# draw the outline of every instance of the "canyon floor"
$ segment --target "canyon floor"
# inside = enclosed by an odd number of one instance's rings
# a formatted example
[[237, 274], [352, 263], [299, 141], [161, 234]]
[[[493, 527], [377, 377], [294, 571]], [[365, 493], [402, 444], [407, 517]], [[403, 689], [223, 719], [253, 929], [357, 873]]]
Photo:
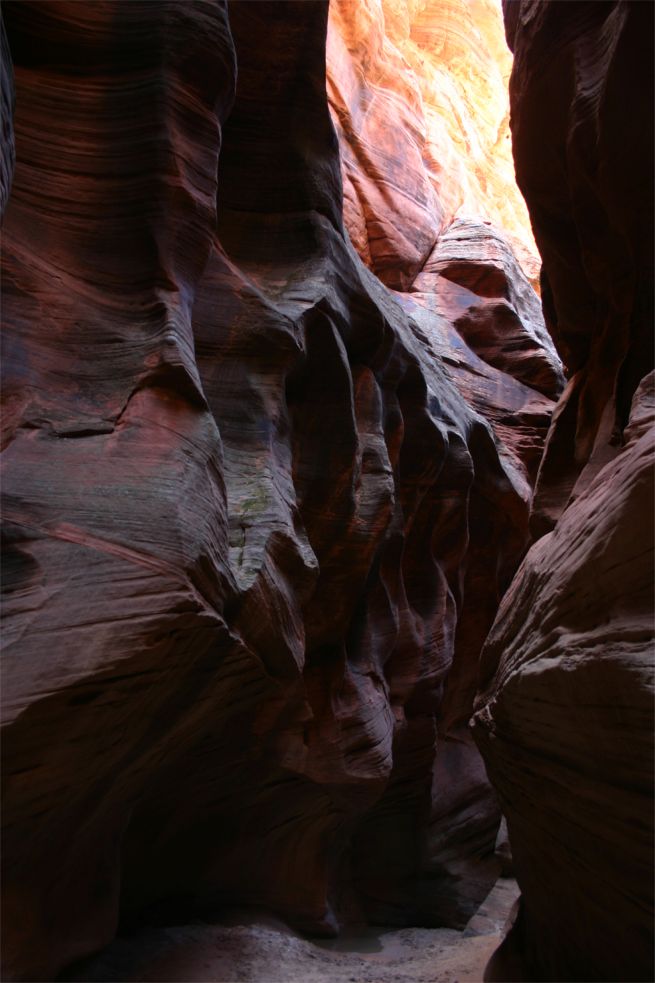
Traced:
[[374, 927], [331, 940], [312, 940], [299, 936], [277, 919], [244, 913], [232, 915], [231, 924], [198, 924], [149, 929], [115, 940], [102, 954], [79, 965], [75, 971], [60, 978], [73, 983], [240, 983], [414, 983], [482, 983], [485, 966], [502, 939], [510, 910], [519, 893], [515, 881], [502, 878], [464, 931], [442, 928], [393, 928]]
[[68, 980], [110, 983], [230, 983], [237, 980], [252, 983], [382, 983], [481, 983], [485, 966], [500, 940], [500, 935], [468, 937], [454, 930], [410, 928], [395, 930], [371, 930], [359, 936], [343, 940], [334, 948], [296, 936], [281, 926], [255, 924], [234, 926], [198, 925], [160, 929], [114, 943], [108, 952]]

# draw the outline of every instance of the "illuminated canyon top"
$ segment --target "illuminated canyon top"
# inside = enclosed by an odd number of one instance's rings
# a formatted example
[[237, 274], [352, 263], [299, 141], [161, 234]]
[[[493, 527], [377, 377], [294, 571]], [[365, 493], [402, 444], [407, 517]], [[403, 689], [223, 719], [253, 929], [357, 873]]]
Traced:
[[500, 0], [331, 0], [327, 58], [329, 99], [340, 140], [344, 186], [344, 218], [353, 243], [364, 260], [388, 285], [406, 290], [423, 265], [438, 235], [457, 217], [487, 220], [503, 229], [530, 280], [537, 280], [539, 261], [526, 208], [515, 182], [509, 127], [508, 81], [512, 60], [505, 41]]

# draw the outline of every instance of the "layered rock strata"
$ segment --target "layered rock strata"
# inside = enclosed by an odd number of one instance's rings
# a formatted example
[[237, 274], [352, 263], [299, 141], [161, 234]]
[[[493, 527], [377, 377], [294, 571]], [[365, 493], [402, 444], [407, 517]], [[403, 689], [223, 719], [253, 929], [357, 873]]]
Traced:
[[[242, 904], [265, 906], [310, 932], [333, 932], [346, 920], [465, 925], [497, 875], [492, 853], [500, 814], [468, 732], [480, 648], [528, 541], [528, 513], [536, 450], [559, 386], [557, 364], [534, 320], [535, 308], [490, 237], [491, 273], [471, 231], [468, 253], [476, 273], [463, 276], [457, 235], [435, 252], [426, 276], [462, 290], [446, 313], [432, 310], [434, 290], [395, 296], [364, 266], [344, 231], [338, 146], [325, 94], [325, 3], [61, 3], [3, 5], [15, 71], [17, 164], [3, 238], [3, 329], [5, 608], [3, 683], [4, 972], [6, 980], [49, 980], [65, 965], [104, 945], [122, 923]], [[475, 325], [492, 320], [494, 303], [513, 331], [506, 353], [481, 343]]]
[[553, 404], [565, 385], [561, 362], [545, 327], [540, 302], [532, 288], [538, 281], [540, 264], [524, 202], [517, 190], [511, 158], [507, 90], [511, 59], [495, 4], [486, 0], [365, 0], [334, 0], [330, 7], [327, 50], [327, 85], [330, 108], [340, 144], [344, 199], [344, 224], [362, 260], [391, 288], [423, 333], [424, 342], [443, 360], [465, 399], [490, 421], [501, 448], [531, 485], [534, 481]]
[[556, 3], [530, 5], [510, 2], [507, 6], [507, 37], [516, 54], [510, 89], [517, 180], [528, 203], [543, 264], [543, 299], [548, 327], [568, 371], [568, 388], [558, 407], [542, 465], [534, 509], [535, 534], [551, 529], [572, 495], [578, 494], [621, 447], [621, 434], [628, 422], [633, 394], [653, 363], [653, 222], [652, 5], [636, 3], [574, 3], [565, 15]]
[[0, 106], [2, 115], [1, 120], [2, 131], [0, 144], [1, 148], [0, 159], [0, 217], [4, 212], [9, 196], [15, 160], [15, 150], [13, 128], [14, 94], [11, 60], [4, 24], [0, 17]]
[[439, 237], [455, 218], [488, 220], [501, 229], [532, 280], [538, 278], [539, 262], [524, 201], [517, 190], [510, 147], [507, 90], [511, 62], [495, 0], [331, 0], [327, 53], [329, 101], [340, 142], [344, 188], [344, 219], [358, 253], [383, 282], [396, 289], [407, 290], [428, 259]]
[[202, 714], [204, 683], [228, 646], [221, 608], [232, 577], [226, 562], [227, 523], [218, 429], [205, 404], [195, 360], [190, 316], [197, 282], [209, 255], [215, 208], [220, 124], [233, 98], [235, 65], [225, 8], [206, 4], [7, 4], [2, 6], [15, 67], [17, 167], [3, 234], [3, 514], [5, 603], [3, 637], [3, 974], [6, 979], [52, 980], [62, 965], [104, 944], [116, 931], [121, 887], [121, 841], [134, 808], [163, 764], [183, 746], [193, 715]]
[[489, 968], [488, 979], [589, 980], [652, 980], [653, 869], [653, 488], [655, 403], [652, 368], [653, 235], [652, 154], [652, 5], [635, 3], [519, 3], [506, 4], [507, 32], [516, 56], [511, 84], [512, 126], [518, 179], [525, 194], [544, 261], [544, 309], [571, 377], [555, 413], [539, 475], [533, 517], [535, 531], [544, 535], [529, 552], [504, 600], [482, 656], [482, 685], [474, 731], [506, 814], [523, 904], [514, 932]]

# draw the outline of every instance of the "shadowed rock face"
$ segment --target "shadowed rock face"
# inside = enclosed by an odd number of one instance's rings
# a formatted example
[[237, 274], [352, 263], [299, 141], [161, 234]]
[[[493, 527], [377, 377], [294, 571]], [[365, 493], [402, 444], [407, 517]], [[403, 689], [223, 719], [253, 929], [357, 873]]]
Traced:
[[15, 151], [13, 129], [14, 93], [10, 54], [4, 24], [0, 18], [0, 104], [2, 115], [2, 125], [0, 163], [0, 216], [4, 213], [9, 196], [15, 160]]
[[557, 410], [541, 470], [534, 508], [535, 533], [550, 530], [572, 494], [578, 494], [621, 447], [621, 433], [628, 421], [633, 393], [653, 362], [653, 197], [652, 174], [653, 118], [652, 3], [569, 3], [566, 18], [557, 3], [507, 4], [507, 35], [516, 55], [511, 82], [512, 128], [517, 178], [528, 204], [543, 261], [543, 297], [548, 326], [570, 375], [567, 390]]
[[197, 282], [209, 255], [215, 212], [219, 125], [233, 98], [235, 63], [225, 10], [211, 4], [16, 4], [3, 5], [15, 69], [17, 167], [3, 234], [3, 330], [5, 603], [3, 679], [4, 958], [6, 979], [52, 979], [61, 965], [105, 943], [116, 930], [121, 882], [121, 840], [134, 808], [161, 767], [183, 748], [216, 681], [215, 667], [234, 650], [221, 611], [233, 579], [227, 563], [227, 521], [219, 433], [203, 397], [194, 356], [190, 314]]
[[[325, 94], [326, 5], [319, 3], [63, 3], [3, 5], [15, 70], [17, 163], [3, 241], [5, 626], [3, 772], [5, 979], [42, 980], [111, 939], [120, 920], [239, 904], [267, 906], [306, 930], [331, 933], [344, 921], [365, 917], [392, 923], [464, 925], [497, 876], [492, 852], [500, 814], [467, 728], [476, 686], [478, 655], [501, 598], [527, 546], [530, 481], [561, 376], [531, 294], [497, 235], [477, 226], [453, 226], [410, 295], [393, 294], [364, 266], [343, 229], [339, 155]], [[494, 330], [499, 317], [511, 327], [487, 345], [478, 325]], [[439, 285], [448, 281], [452, 299], [438, 307]]]
[[[535, 530], [546, 533], [530, 550], [505, 597], [483, 653], [475, 735], [507, 817], [517, 876], [523, 892], [523, 910], [512, 934], [489, 968], [488, 979], [591, 980], [652, 980], [653, 572], [653, 442], [655, 421], [652, 364], [652, 77], [652, 4], [508, 3], [505, 22], [516, 57], [510, 90], [517, 175], [525, 194], [544, 261], [545, 307], [553, 334], [572, 376], [555, 413], [540, 473], [534, 509]], [[511, 975], [511, 962], [518, 954], [523, 962], [520, 976]]]

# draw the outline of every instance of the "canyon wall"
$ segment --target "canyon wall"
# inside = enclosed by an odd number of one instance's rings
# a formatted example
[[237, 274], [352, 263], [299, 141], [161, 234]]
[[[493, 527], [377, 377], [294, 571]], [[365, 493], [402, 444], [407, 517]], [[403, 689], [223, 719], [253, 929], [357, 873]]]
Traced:
[[538, 280], [540, 263], [524, 201], [517, 189], [511, 153], [507, 85], [512, 63], [495, 0], [331, 0], [327, 48], [328, 96], [340, 143], [344, 192], [344, 220], [358, 253], [385, 284], [406, 291], [423, 268], [438, 239], [455, 218], [489, 222], [500, 229], [532, 280]]
[[9, 196], [15, 161], [15, 151], [13, 127], [14, 93], [11, 60], [4, 24], [0, 17], [0, 107], [2, 115], [2, 135], [0, 143], [0, 216], [4, 213]]
[[[516, 175], [527, 200], [543, 262], [543, 295], [548, 324], [571, 376], [556, 409], [539, 473], [532, 515], [533, 531], [542, 538], [532, 547], [505, 597], [483, 653], [475, 733], [507, 817], [523, 904], [515, 930], [489, 969], [488, 979], [590, 980], [653, 979], [653, 546], [655, 401], [652, 346], [653, 338], [653, 6], [640, 3], [532, 3], [522, 0], [505, 4], [507, 35], [516, 55], [510, 88]], [[510, 975], [512, 959], [522, 962], [521, 976]]]
[[[413, 296], [394, 297], [362, 264], [343, 229], [339, 154], [325, 94], [326, 4], [229, 3], [200, 3], [61, 4], [4, 4], [15, 75], [17, 165], [3, 235], [3, 327], [5, 614], [3, 678], [4, 978], [42, 980], [111, 939], [119, 924], [246, 903], [268, 907], [310, 932], [333, 932], [348, 919], [463, 925], [489, 889], [497, 873], [492, 853], [499, 812], [466, 727], [476, 686], [477, 657], [499, 601], [527, 545], [530, 484], [561, 374], [528, 287], [503, 243], [482, 224], [437, 249]], [[507, 350], [480, 337], [480, 324], [494, 325], [497, 310], [514, 332]], [[452, 287], [448, 309], [432, 310], [445, 262]], [[10, 129], [2, 132], [11, 165]]]
[[[333, 3], [308, 2], [74, 3], [3, 4], [14, 69], [16, 168], [3, 234], [3, 330], [5, 610], [3, 681], [3, 936], [6, 980], [47, 979], [142, 919], [187, 918], [245, 903], [273, 910], [301, 929], [322, 934], [364, 919], [390, 924], [464, 925], [498, 875], [492, 849], [501, 813], [468, 728], [478, 681], [478, 655], [528, 543], [532, 488], [539, 472], [540, 502], [553, 502], [551, 474], [571, 465], [553, 428], [544, 465], [541, 451], [564, 376], [534, 291], [534, 246], [511, 176], [501, 83], [509, 65], [491, 3]], [[568, 331], [550, 272], [544, 293], [549, 319]], [[12, 129], [3, 126], [3, 178], [12, 168]], [[636, 435], [649, 402], [644, 388], [626, 443]], [[497, 649], [486, 649], [485, 685], [497, 669]], [[480, 107], [485, 83], [495, 96]]]

